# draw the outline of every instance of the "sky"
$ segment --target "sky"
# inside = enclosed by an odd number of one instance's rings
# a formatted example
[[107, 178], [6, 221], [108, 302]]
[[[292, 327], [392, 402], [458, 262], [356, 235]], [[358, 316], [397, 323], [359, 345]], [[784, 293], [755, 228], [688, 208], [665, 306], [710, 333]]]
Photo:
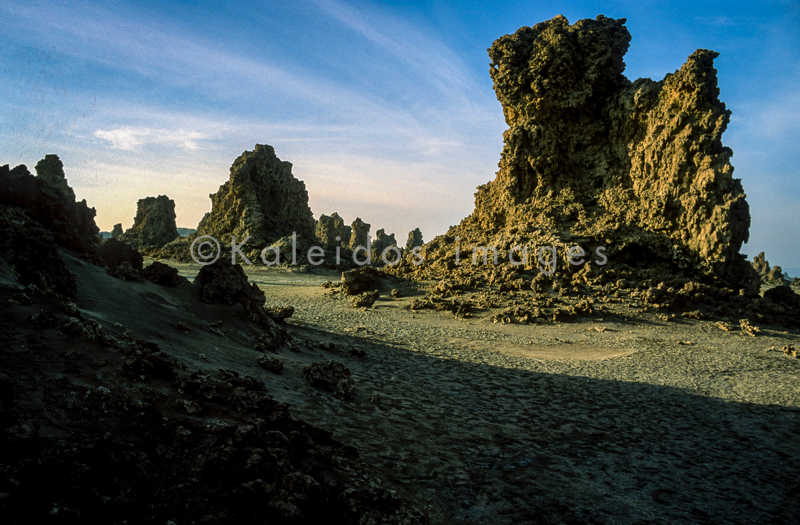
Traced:
[[292, 162], [294, 175], [305, 182], [314, 216], [338, 212], [348, 224], [357, 217], [405, 242], [408, 232], [418, 226], [427, 242], [472, 212], [476, 187], [495, 178], [506, 126], [490, 80], [487, 50], [495, 39], [562, 14], [571, 22], [600, 15], [626, 19], [633, 40], [625, 58], [627, 78], [647, 77], [657, 80], [674, 71], [699, 47], [716, 50], [721, 98], [734, 114], [722, 142], [733, 149], [734, 176], [742, 179], [752, 217], [750, 240], [741, 250], [751, 258], [763, 250], [771, 264], [800, 269], [800, 167], [795, 154], [800, 127], [800, 1], [657, 2], [495, 1], [390, 2], [332, 0], [241, 2], [207, 1], [0, 1], [0, 164], [34, 166], [45, 154], [58, 153], [75, 194], [96, 209], [100, 230], [131, 227], [139, 198], [164, 194], [175, 200], [178, 226], [193, 228], [210, 208], [210, 196], [227, 180], [232, 160], [258, 143], [272, 145], [280, 159]]

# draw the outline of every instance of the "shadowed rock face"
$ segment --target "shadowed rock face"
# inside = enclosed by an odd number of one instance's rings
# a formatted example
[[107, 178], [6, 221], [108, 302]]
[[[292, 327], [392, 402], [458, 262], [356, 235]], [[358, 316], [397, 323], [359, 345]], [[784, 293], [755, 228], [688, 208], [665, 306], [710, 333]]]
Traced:
[[56, 244], [61, 247], [69, 248], [83, 254], [92, 253], [96, 247], [99, 230], [94, 221], [95, 210], [87, 206], [86, 201], [76, 202], [74, 191], [68, 186], [64, 173], [63, 166], [57, 155], [48, 155], [36, 165], [37, 176], [33, 176], [23, 164], [10, 170], [8, 165], [0, 167], [0, 205], [6, 205], [22, 208], [27, 216], [45, 229], [50, 231]]
[[631, 38], [624, 21], [600, 16], [570, 25], [563, 15], [498, 39], [489, 50], [494, 88], [508, 125], [496, 180], [477, 188], [475, 212], [448, 235], [460, 236], [462, 241], [493, 244], [502, 251], [519, 241], [565, 247], [579, 240], [584, 249], [604, 245], [609, 258], [642, 269], [659, 263], [675, 271], [729, 285], [753, 288], [754, 273], [738, 250], [748, 238], [750, 216], [741, 181], [732, 177], [731, 150], [720, 143], [731, 113], [719, 99], [713, 51], [696, 50], [679, 70], [658, 82], [643, 78], [631, 83], [623, 74], [623, 58]]
[[120, 237], [123, 233], [121, 222], [117, 224], [115, 224], [111, 233], [111, 238], [116, 239]]
[[139, 200], [137, 204], [137, 213], [132, 227], [119, 237], [120, 240], [138, 248], [160, 248], [179, 237], [176, 225], [175, 202], [164, 195], [156, 197], [149, 197]]
[[245, 151], [231, 166], [229, 180], [221, 186], [216, 194], [212, 194], [212, 211], [204, 216], [197, 229], [197, 235], [211, 235], [227, 245], [235, 234], [239, 243], [249, 236], [248, 246], [266, 247], [276, 240], [296, 233], [300, 237], [310, 240], [315, 239], [315, 221], [308, 203], [308, 194], [304, 183], [291, 174], [292, 164], [279, 159], [270, 145], [256, 145], [254, 151]]
[[[384, 229], [379, 229], [376, 233], [375, 241], [374, 239], [371, 246], [372, 252], [372, 260], [373, 264], [382, 264], [382, 255], [385, 249], [391, 246], [398, 246], [394, 234], [386, 234]], [[387, 260], [392, 261], [398, 256], [392, 252], [387, 252]]]

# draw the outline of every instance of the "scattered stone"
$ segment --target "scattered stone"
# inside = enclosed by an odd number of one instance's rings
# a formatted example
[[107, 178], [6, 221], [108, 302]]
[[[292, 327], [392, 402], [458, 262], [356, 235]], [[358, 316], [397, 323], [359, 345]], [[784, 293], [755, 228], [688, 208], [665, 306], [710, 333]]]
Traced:
[[351, 376], [350, 370], [342, 364], [332, 360], [326, 361], [316, 362], [302, 370], [305, 378], [313, 387], [333, 393], [337, 398], [346, 399], [350, 397], [354, 388], [355, 383]]
[[177, 322], [175, 326], [176, 326], [176, 329], [186, 332], [190, 332], [192, 330], [191, 329], [188, 324], [187, 324], [183, 322]]
[[376, 290], [372, 291], [364, 292], [353, 298], [351, 304], [352, 308], [369, 308], [373, 306], [376, 301], [379, 297], [379, 292]]
[[257, 361], [258, 365], [268, 371], [276, 374], [280, 374], [283, 370], [284, 366], [282, 361], [275, 357], [270, 357], [263, 355], [258, 357]]
[[293, 315], [295, 311], [293, 307], [265, 307], [265, 311], [270, 318], [276, 322], [280, 323], [284, 323], [286, 319], [287, 319]]
[[756, 326], [752, 325], [748, 319], [741, 319], [739, 322], [740, 328], [741, 330], [751, 336], [755, 337], [761, 330]]
[[402, 297], [402, 295], [401, 290], [395, 288], [391, 290], [390, 295], [393, 298], [398, 298]]

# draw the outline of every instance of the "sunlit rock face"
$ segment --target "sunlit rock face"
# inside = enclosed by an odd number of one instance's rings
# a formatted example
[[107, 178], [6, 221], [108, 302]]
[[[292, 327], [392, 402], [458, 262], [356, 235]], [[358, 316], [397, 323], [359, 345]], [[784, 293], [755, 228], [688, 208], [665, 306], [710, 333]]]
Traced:
[[230, 179], [219, 188], [217, 193], [210, 195], [213, 209], [203, 217], [197, 228], [197, 235], [210, 235], [227, 244], [233, 234], [241, 241], [250, 236], [249, 245], [267, 246], [278, 239], [295, 234], [309, 240], [315, 239], [315, 221], [308, 203], [308, 194], [304, 183], [292, 176], [292, 163], [278, 159], [272, 146], [256, 144], [254, 151], [246, 151], [236, 159], [230, 169]]
[[545, 242], [564, 246], [579, 239], [585, 248], [604, 244], [607, 255], [639, 267], [656, 262], [686, 273], [733, 285], [751, 286], [754, 272], [739, 251], [748, 238], [750, 215], [740, 179], [733, 179], [732, 151], [720, 142], [731, 113], [720, 100], [713, 51], [697, 49], [680, 69], [658, 82], [642, 78], [632, 82], [623, 75], [625, 54], [632, 39], [622, 19], [616, 20], [600, 16], [570, 24], [562, 15], [497, 39], [489, 50], [490, 74], [508, 126], [496, 179], [478, 188], [475, 211], [447, 236], [437, 239], [428, 251], [435, 253], [457, 234], [463, 240], [506, 248], [516, 241]]

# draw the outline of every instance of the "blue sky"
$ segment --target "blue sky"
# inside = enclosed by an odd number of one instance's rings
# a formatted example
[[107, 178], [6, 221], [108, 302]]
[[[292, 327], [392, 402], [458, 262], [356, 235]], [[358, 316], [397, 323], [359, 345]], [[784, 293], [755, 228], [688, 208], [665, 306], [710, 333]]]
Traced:
[[679, 68], [697, 47], [720, 51], [717, 61], [722, 99], [734, 115], [722, 142], [734, 150], [735, 176], [742, 179], [752, 211], [751, 241], [742, 250], [751, 257], [764, 250], [770, 263], [800, 269], [800, 171], [795, 152], [800, 125], [800, 2], [375, 2], [359, 1], [257, 2], [68, 2], [0, 1], [0, 163], [33, 165], [47, 153], [59, 153], [76, 194], [97, 209], [97, 224], [106, 231], [118, 222], [130, 227], [138, 198], [165, 193], [175, 200], [179, 226], [194, 227], [210, 206], [209, 196], [227, 179], [229, 166], [238, 155], [260, 142], [273, 145], [279, 158], [294, 163], [294, 175], [306, 183], [314, 216], [338, 211], [348, 223], [357, 216], [404, 241], [409, 230], [420, 226], [427, 241], [472, 212], [475, 187], [494, 178], [506, 127], [489, 78], [487, 49], [496, 38], [563, 13], [571, 22], [600, 15], [625, 18], [633, 39], [625, 60], [627, 77], [660, 79]]

